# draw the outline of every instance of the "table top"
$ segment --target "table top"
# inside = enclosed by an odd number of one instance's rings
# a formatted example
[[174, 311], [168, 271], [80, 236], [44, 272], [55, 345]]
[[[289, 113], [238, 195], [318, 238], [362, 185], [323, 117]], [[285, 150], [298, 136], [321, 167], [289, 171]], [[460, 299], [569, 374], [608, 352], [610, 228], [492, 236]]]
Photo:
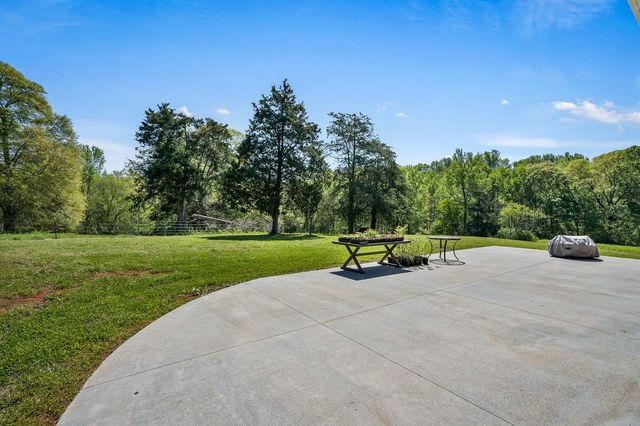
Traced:
[[363, 247], [368, 246], [385, 245], [389, 245], [406, 244], [411, 243], [411, 240], [399, 240], [401, 241], [380, 242], [362, 243], [346, 242], [336, 241], [332, 241], [333, 244], [336, 244], [352, 246], [359, 246]]
[[438, 235], [433, 235], [435, 236], [429, 236], [429, 239], [438, 240], [461, 240], [461, 237], [457, 236]]

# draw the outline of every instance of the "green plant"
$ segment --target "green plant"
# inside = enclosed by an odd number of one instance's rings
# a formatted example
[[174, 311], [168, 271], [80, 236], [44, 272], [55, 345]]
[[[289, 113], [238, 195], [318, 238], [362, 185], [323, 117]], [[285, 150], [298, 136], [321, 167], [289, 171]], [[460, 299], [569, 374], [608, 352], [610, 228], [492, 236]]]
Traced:
[[395, 234], [399, 236], [403, 236], [406, 234], [407, 230], [407, 225], [402, 225], [404, 226], [397, 226], [394, 231]]
[[362, 236], [367, 237], [376, 237], [380, 236], [380, 233], [374, 229], [370, 229], [372, 228], [368, 229], [364, 232], [363, 233], [359, 233], [357, 234], [362, 234]]
[[402, 264], [413, 262], [415, 263], [416, 258], [421, 258], [428, 255], [429, 251], [429, 246], [428, 241], [426, 238], [418, 236], [414, 236], [411, 243], [407, 244], [403, 244], [398, 246], [395, 251], [395, 256], [400, 260]]
[[505, 205], [501, 210], [499, 214], [499, 223], [501, 227], [526, 230], [532, 232], [537, 229], [540, 229], [546, 217], [541, 211], [533, 209], [521, 204], [512, 202]]
[[496, 236], [503, 239], [509, 239], [526, 241], [530, 241], [534, 242], [539, 240], [533, 232], [529, 230], [517, 228], [503, 227], [498, 232]]

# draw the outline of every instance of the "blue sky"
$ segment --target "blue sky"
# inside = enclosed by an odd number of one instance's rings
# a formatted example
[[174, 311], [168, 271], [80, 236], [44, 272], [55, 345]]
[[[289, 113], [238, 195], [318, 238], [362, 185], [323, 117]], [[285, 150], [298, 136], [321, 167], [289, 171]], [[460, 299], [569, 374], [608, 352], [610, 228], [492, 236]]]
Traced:
[[195, 115], [213, 117], [243, 132], [252, 113], [251, 102], [287, 77], [300, 99], [304, 101], [311, 119], [326, 128], [329, 112], [361, 112], [370, 115], [382, 140], [394, 147], [402, 164], [424, 163], [450, 155], [457, 146], [474, 152], [498, 148], [512, 161], [536, 153], [580, 152], [590, 156], [640, 143], [640, 28], [625, 0], [399, 1], [251, 1], [114, 1], [108, 2], [0, 0], [0, 58], [43, 85], [56, 112], [70, 116], [81, 141], [104, 148], [109, 170], [120, 169], [134, 153], [134, 135], [145, 109], [166, 101]]

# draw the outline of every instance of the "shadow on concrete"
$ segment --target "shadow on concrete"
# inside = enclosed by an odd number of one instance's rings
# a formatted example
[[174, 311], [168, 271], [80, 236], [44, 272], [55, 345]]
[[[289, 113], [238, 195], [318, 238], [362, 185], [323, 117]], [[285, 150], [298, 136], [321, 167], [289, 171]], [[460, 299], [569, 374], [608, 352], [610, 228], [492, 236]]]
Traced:
[[322, 238], [316, 235], [300, 234], [278, 234], [274, 235], [266, 234], [246, 234], [242, 235], [222, 235], [206, 236], [200, 237], [205, 239], [219, 241], [287, 241], [312, 240]]
[[353, 280], [358, 281], [382, 277], [389, 276], [398, 275], [406, 273], [410, 273], [414, 270], [418, 270], [419, 267], [414, 267], [410, 269], [406, 268], [398, 268], [391, 266], [383, 265], [367, 266], [363, 265], [364, 274], [352, 271], [339, 270], [330, 272], [332, 274]]
[[559, 257], [555, 257], [562, 260], [577, 262], [603, 262], [604, 260], [600, 258], [587, 258], [569, 257], [565, 257], [561, 258]]

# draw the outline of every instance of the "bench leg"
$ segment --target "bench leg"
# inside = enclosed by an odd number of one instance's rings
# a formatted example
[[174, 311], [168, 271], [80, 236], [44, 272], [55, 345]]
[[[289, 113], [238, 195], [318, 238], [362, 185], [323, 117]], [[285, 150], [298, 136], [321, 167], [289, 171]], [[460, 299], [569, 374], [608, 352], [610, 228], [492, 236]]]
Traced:
[[[345, 246], [350, 255], [343, 265], [342, 265], [341, 269], [351, 271], [362, 273], [364, 273], [364, 271], [359, 263], [357, 259], [357, 252], [359, 251], [360, 247], [356, 247], [355, 250], [351, 250], [351, 246]], [[352, 268], [348, 266], [351, 261], [353, 261], [357, 268], [357, 269]]]

